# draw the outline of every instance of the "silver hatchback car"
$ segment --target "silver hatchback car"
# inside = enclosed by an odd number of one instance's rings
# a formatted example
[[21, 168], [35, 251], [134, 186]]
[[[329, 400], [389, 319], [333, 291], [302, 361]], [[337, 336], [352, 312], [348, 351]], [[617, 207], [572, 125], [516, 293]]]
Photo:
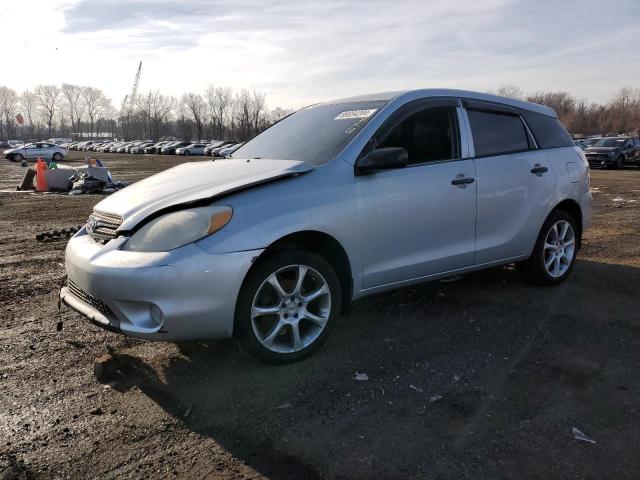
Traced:
[[353, 300], [372, 293], [510, 263], [517, 263], [526, 277], [537, 284], [552, 285], [564, 280], [572, 269], [584, 229], [589, 225], [592, 212], [588, 163], [560, 123], [554, 111], [545, 106], [469, 91], [433, 89], [362, 96], [309, 106], [285, 118], [234, 151], [231, 158], [182, 164], [136, 183], [98, 203], [85, 226], [70, 241], [66, 250], [67, 285], [59, 293], [63, 302], [106, 329], [156, 341], [235, 338], [242, 349], [264, 361], [278, 363], [301, 359], [326, 340], [337, 318]]

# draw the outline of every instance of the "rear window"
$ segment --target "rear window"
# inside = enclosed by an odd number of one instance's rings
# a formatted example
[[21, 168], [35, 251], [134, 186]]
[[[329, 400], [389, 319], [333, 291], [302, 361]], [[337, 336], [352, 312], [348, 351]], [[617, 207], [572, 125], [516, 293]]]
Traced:
[[558, 119], [542, 114], [526, 110], [521, 110], [520, 112], [531, 131], [536, 141], [540, 148], [553, 148], [570, 146], [574, 146], [574, 142]]
[[528, 136], [524, 125], [519, 116], [505, 114], [494, 112], [472, 110], [468, 110], [468, 114], [471, 127], [475, 151], [475, 156], [484, 156], [504, 154], [514, 152], [528, 150], [529, 148]]

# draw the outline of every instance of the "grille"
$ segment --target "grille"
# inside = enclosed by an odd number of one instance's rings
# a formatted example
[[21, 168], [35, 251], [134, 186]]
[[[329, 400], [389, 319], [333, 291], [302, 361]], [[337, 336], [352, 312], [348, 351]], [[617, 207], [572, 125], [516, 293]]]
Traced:
[[122, 219], [118, 216], [106, 214], [94, 211], [90, 216], [86, 227], [87, 233], [93, 238], [98, 241], [105, 242], [110, 240], [116, 237], [116, 232], [118, 228], [122, 223]]
[[95, 297], [79, 288], [76, 284], [69, 280], [68, 283], [68, 287], [70, 292], [79, 299], [96, 309], [104, 315], [113, 317], [114, 315], [111, 309], [101, 300]]

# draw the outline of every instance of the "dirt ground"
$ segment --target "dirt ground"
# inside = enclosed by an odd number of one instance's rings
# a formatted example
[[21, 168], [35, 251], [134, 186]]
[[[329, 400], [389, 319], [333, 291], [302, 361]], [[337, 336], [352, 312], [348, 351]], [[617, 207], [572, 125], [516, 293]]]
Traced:
[[[262, 478], [432, 478], [436, 479], [609, 478], [640, 478], [640, 189], [640, 168], [620, 171], [592, 171], [595, 210], [594, 225], [587, 233], [574, 271], [568, 281], [556, 288], [537, 288], [524, 284], [514, 267], [500, 268], [446, 282], [427, 284], [360, 300], [354, 304], [351, 316], [342, 319], [326, 345], [306, 361], [279, 367], [261, 365], [241, 354], [231, 342], [174, 344], [144, 342], [102, 331], [66, 308], [58, 315], [56, 292], [62, 276], [65, 241], [36, 242], [36, 232], [82, 224], [101, 197], [0, 192], [0, 478]], [[102, 154], [116, 179], [134, 181], [181, 162], [183, 158]], [[13, 189], [23, 174], [20, 165], [0, 161], [0, 189]], [[111, 352], [113, 375], [101, 383], [93, 375], [94, 359]], [[576, 427], [597, 443], [574, 440], [571, 428]], [[355, 373], [367, 373], [368, 381], [355, 381]]]

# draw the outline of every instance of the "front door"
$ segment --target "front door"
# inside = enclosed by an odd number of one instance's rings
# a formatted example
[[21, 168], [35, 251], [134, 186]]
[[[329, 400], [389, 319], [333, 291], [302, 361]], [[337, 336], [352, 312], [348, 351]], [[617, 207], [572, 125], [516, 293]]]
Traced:
[[460, 158], [460, 141], [455, 100], [445, 101], [440, 100], [415, 107], [410, 104], [398, 112], [384, 125], [372, 140], [375, 148], [392, 147], [404, 147], [410, 156], [407, 168], [383, 171], [356, 177], [356, 183], [360, 214], [364, 286], [368, 288], [409, 280], [473, 265], [475, 244], [476, 196], [475, 169], [473, 160]]

